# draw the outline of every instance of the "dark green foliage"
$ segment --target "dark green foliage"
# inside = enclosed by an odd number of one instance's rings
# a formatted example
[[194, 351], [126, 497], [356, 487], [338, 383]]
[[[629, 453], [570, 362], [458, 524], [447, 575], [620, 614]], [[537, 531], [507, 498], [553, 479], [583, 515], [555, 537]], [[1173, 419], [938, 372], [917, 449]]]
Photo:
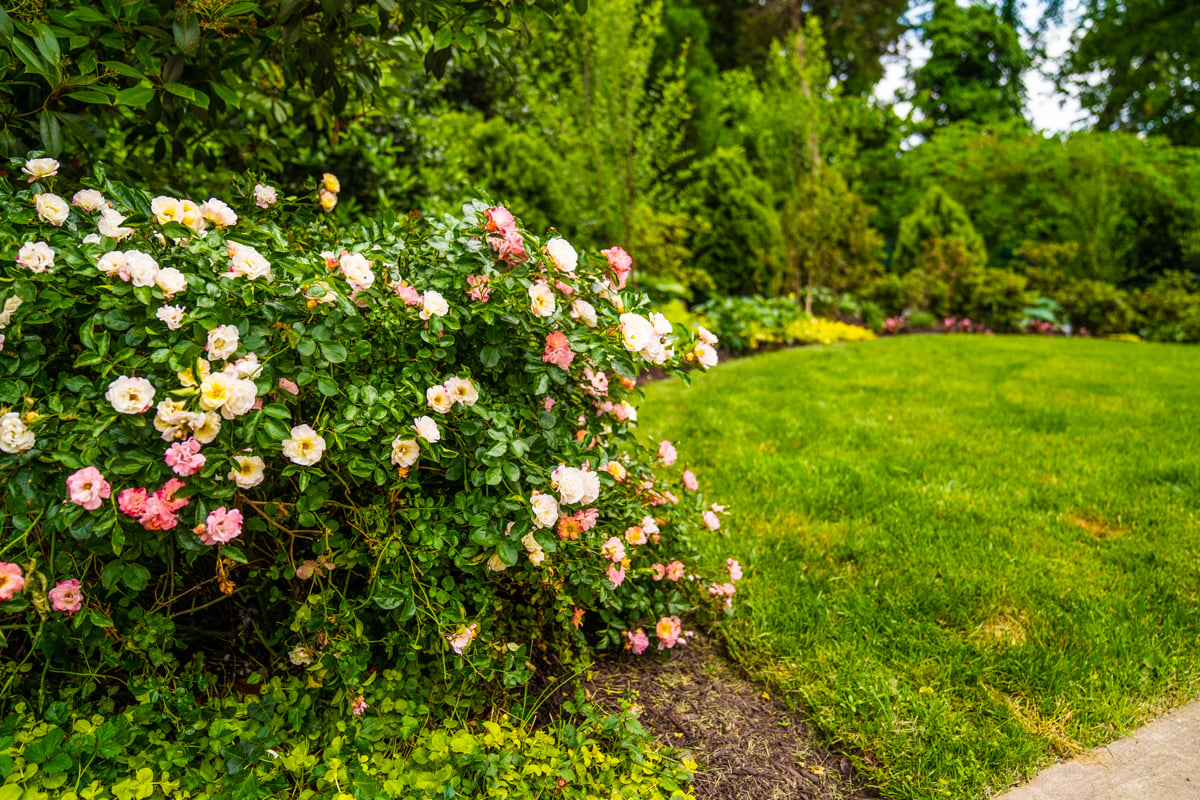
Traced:
[[935, 0], [931, 18], [921, 26], [921, 37], [931, 50], [930, 58], [912, 73], [915, 88], [914, 105], [923, 115], [925, 124], [939, 128], [965, 119], [987, 125], [1024, 118], [1025, 90], [1021, 75], [1031, 64], [1015, 30], [1001, 19], [991, 5], [979, 1], [963, 7], [953, 0]]
[[1133, 295], [1133, 302], [1143, 319], [1142, 335], [1148, 339], [1167, 342], [1200, 342], [1200, 285], [1192, 274], [1167, 272], [1146, 290]]
[[989, 268], [970, 271], [960, 279], [953, 313], [961, 317], [966, 317], [997, 332], [1013, 332], [1021, 330], [1026, 317], [1025, 310], [1031, 299], [1026, 287], [1026, 278], [1007, 270]]
[[1135, 331], [1140, 317], [1132, 305], [1129, 294], [1106, 282], [1088, 279], [1077, 279], [1065, 281], [1053, 296], [1060, 304], [1064, 315], [1076, 331], [1086, 330], [1090, 334], [1101, 335]]
[[945, 260], [939, 252], [941, 246], [933, 244], [937, 240], [957, 242], [958, 255], [970, 260], [964, 267], [982, 266], [986, 261], [984, 243], [963, 207], [947, 194], [940, 186], [931, 184], [911, 214], [901, 221], [890, 265], [892, 271], [902, 273], [925, 265], [931, 261], [935, 262], [939, 269], [945, 266]]
[[717, 291], [723, 294], [776, 294], [782, 283], [782, 232], [778, 215], [769, 203], [770, 190], [765, 182], [754, 174], [742, 149], [720, 148], [697, 167], [695, 189], [696, 213], [708, 223], [709, 230], [694, 238], [694, 265], [710, 276]]

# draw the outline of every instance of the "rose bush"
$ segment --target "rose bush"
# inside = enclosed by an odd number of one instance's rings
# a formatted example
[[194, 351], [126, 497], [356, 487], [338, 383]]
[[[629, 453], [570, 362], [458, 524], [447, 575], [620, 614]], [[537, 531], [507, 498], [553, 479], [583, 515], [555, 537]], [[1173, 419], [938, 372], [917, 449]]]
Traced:
[[[720, 508], [681, 484], [687, 448], [640, 446], [634, 436], [634, 377], [651, 364], [673, 373], [714, 363], [713, 338], [676, 329], [623, 286], [631, 264], [621, 248], [586, 255], [558, 237], [544, 243], [521, 229], [508, 211], [473, 202], [460, 217], [433, 220], [387, 215], [347, 228], [322, 211], [325, 195], [286, 199], [253, 180], [206, 201], [160, 196], [109, 181], [101, 168], [81, 187], [68, 187], [45, 158], [12, 165], [23, 182], [0, 181], [0, 628], [1, 697], [43, 700], [47, 692], [106, 679], [133, 692], [175, 680], [212, 688], [205, 675], [290, 674], [341, 713], [372, 714], [376, 673], [397, 668], [411, 677], [403, 691], [421, 698], [457, 691], [456, 707], [482, 702], [462, 686], [515, 686], [528, 678], [538, 650], [676, 645], [690, 609], [724, 613], [734, 580], [724, 565], [702, 578], [688, 537], [717, 529]], [[336, 177], [324, 176], [319, 192], [335, 192]]]

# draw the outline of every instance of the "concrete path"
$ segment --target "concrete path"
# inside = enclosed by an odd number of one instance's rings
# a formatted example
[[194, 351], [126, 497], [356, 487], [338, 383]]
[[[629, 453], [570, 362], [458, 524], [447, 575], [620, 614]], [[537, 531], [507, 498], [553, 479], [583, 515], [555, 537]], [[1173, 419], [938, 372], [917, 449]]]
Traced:
[[1037, 774], [1029, 783], [998, 796], [995, 800], [1200, 800], [1200, 701], [1195, 701], [1162, 717], [1107, 746], [1086, 753], [1069, 762], [1054, 765]]

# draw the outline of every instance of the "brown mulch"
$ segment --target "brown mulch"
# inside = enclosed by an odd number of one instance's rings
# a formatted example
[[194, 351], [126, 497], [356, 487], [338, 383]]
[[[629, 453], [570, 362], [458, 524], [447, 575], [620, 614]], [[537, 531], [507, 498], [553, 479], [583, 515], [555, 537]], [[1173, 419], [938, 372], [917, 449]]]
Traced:
[[667, 662], [650, 655], [601, 661], [585, 687], [592, 701], [616, 709], [625, 698], [641, 707], [640, 723], [656, 740], [694, 758], [700, 766], [694, 785], [696, 800], [866, 800], [878, 795], [855, 782], [849, 759], [825, 753], [801, 718], [759, 686], [755, 685], [710, 642], [698, 635], [685, 646], [676, 647]]

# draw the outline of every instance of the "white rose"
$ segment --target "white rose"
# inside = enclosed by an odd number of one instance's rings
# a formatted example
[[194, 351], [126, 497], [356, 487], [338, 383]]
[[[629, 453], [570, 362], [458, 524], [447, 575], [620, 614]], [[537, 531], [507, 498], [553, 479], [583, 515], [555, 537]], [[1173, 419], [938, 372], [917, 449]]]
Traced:
[[500, 572], [505, 570], [511, 566], [507, 564], [500, 558], [499, 554], [493, 553], [489, 558], [486, 563], [488, 570], [494, 572]]
[[171, 267], [167, 267], [159, 270], [155, 275], [154, 282], [163, 292], [165, 297], [169, 299], [175, 295], [186, 290], [188, 286], [186, 277], [178, 269]]
[[703, 342], [698, 342], [693, 351], [693, 354], [697, 361], [703, 368], [708, 369], [718, 364], [718, 357], [717, 353], [713, 347]]
[[419, 457], [419, 447], [417, 441], [410, 439], [403, 439], [398, 435], [393, 441], [391, 447], [391, 462], [396, 465], [402, 468], [407, 468], [415, 464]]
[[527, 552], [530, 562], [535, 566], [539, 566], [545, 559], [546, 555], [544, 549], [536, 539], [531, 531], [523, 537], [521, 541]]
[[221, 416], [228, 420], [234, 419], [251, 411], [257, 399], [257, 388], [253, 380], [247, 379], [235, 379], [230, 397], [221, 408]]
[[355, 292], [365, 291], [373, 285], [375, 277], [368, 259], [360, 253], [344, 253], [339, 260], [339, 267], [342, 273]]
[[134, 231], [130, 228], [121, 226], [126, 217], [110, 208], [104, 208], [96, 225], [100, 235], [119, 241], [129, 237]]
[[27, 176], [27, 181], [31, 183], [42, 178], [51, 177], [55, 176], [60, 166], [59, 162], [53, 158], [45, 157], [41, 158], [28, 160], [22, 168], [22, 173]]
[[157, 404], [153, 426], [160, 432], [167, 432], [191, 421], [191, 414], [181, 402], [168, 397]]
[[453, 399], [449, 392], [444, 385], [437, 385], [427, 388], [426, 393], [427, 403], [429, 408], [441, 414], [446, 414], [452, 409], [453, 403]]
[[239, 455], [232, 457], [235, 465], [227, 475], [239, 488], [246, 489], [252, 488], [262, 483], [264, 479], [265, 463], [261, 457], [255, 456], [244, 456]]
[[572, 305], [572, 316], [581, 320], [588, 328], [595, 328], [598, 323], [595, 308], [588, 302], [581, 299], [576, 299]]
[[545, 249], [558, 270], [568, 273], [573, 273], [577, 267], [578, 256], [572, 245], [562, 238], [553, 238], [546, 243]]
[[181, 217], [180, 221], [187, 227], [193, 231], [199, 233], [204, 231], [207, 227], [205, 220], [200, 208], [191, 200], [184, 199], [180, 201]]
[[536, 524], [544, 528], [553, 526], [557, 523], [559, 516], [559, 510], [557, 502], [552, 495], [536, 492], [531, 496], [530, 501]]
[[224, 202], [215, 198], [211, 198], [200, 206], [199, 210], [202, 217], [220, 228], [236, 225], [238, 218], [236, 213]]
[[37, 208], [37, 218], [61, 228], [63, 223], [67, 221], [67, 217], [71, 215], [71, 206], [57, 194], [34, 194], [34, 204]]
[[627, 313], [620, 316], [620, 324], [623, 343], [626, 349], [631, 352], [638, 352], [644, 350], [658, 339], [651, 322], [638, 314]]
[[294, 463], [305, 466], [315, 465], [321, 458], [326, 448], [325, 440], [308, 425], [304, 424], [291, 428], [290, 437], [282, 442], [282, 454]]
[[422, 309], [419, 315], [421, 319], [429, 319], [431, 315], [444, 316], [448, 313], [449, 307], [442, 295], [438, 292], [433, 290], [428, 290], [422, 294]]
[[183, 218], [183, 209], [182, 202], [176, 198], [164, 196], [157, 196], [151, 202], [151, 210], [156, 220], [161, 226], [171, 222], [181, 222]]
[[116, 275], [126, 268], [126, 258], [124, 252], [120, 251], [111, 251], [102, 255], [98, 260], [96, 268], [106, 275], [111, 276]]
[[99, 191], [92, 189], [84, 189], [75, 193], [72, 199], [72, 204], [85, 211], [91, 212], [98, 211], [107, 207], [107, 202]]
[[209, 411], [215, 411], [220, 409], [232, 399], [237, 389], [236, 385], [239, 379], [223, 372], [207, 374], [200, 380], [200, 408]]
[[710, 346], [715, 346], [718, 342], [718, 338], [708, 330], [702, 326], [698, 326], [697, 331], [698, 339], [703, 343]]
[[189, 424], [192, 429], [192, 437], [202, 444], [211, 443], [219, 433], [221, 428], [221, 417], [213, 411], [205, 411], [192, 414]]
[[540, 317], [549, 317], [556, 311], [556, 302], [551, 288], [546, 284], [539, 283], [530, 286], [528, 290], [531, 304], [531, 310], [534, 315]]
[[598, 498], [600, 490], [600, 480], [598, 472], [588, 471], [581, 471], [584, 483], [584, 492], [580, 502], [584, 504], [593, 504]]
[[35, 273], [43, 273], [52, 269], [55, 261], [55, 253], [44, 241], [24, 243], [18, 252], [16, 260], [17, 264]]
[[256, 184], [254, 188], [254, 198], [256, 206], [263, 208], [268, 208], [276, 203], [278, 199], [277, 190], [273, 187], [261, 184]]
[[106, 398], [118, 413], [131, 414], [139, 414], [149, 409], [153, 404], [156, 390], [150, 382], [143, 378], [122, 376], [110, 383], [106, 393]]
[[239, 343], [239, 332], [236, 326], [230, 325], [223, 325], [212, 328], [208, 333], [206, 348], [208, 356], [211, 360], [225, 360], [237, 350]]
[[440, 441], [441, 436], [436, 422], [431, 418], [427, 416], [422, 416], [415, 419], [413, 426], [418, 436], [428, 442], [433, 443]]
[[660, 336], [668, 336], [672, 331], [672, 325], [668, 319], [661, 313], [655, 312], [650, 315], [649, 319], [656, 334]]
[[36, 444], [36, 439], [33, 433], [21, 419], [17, 412], [9, 412], [0, 417], [0, 450], [9, 454], [19, 454], [29, 450]]
[[467, 406], [473, 406], [478, 400], [479, 395], [477, 389], [471, 380], [457, 377], [450, 377], [445, 383], [445, 387], [451, 396], [454, 402]]
[[251, 280], [259, 278], [270, 278], [271, 264], [254, 247], [230, 241], [226, 243], [230, 259], [229, 274], [236, 277], [243, 277]]
[[6, 300], [0, 313], [0, 328], [7, 327], [11, 322], [13, 314], [19, 309], [23, 302], [22, 298], [15, 294]]
[[263, 367], [255, 353], [250, 353], [234, 362], [227, 363], [223, 370], [239, 378], [257, 378], [262, 374]]
[[154, 285], [156, 277], [159, 271], [159, 266], [153, 257], [140, 251], [130, 250], [124, 253], [126, 261], [124, 267], [119, 274], [131, 282], [133, 286], [142, 287]]
[[184, 314], [184, 309], [176, 305], [165, 305], [156, 310], [156, 317], [161, 321], [165, 323], [170, 330], [176, 330], [180, 328], [183, 322]]
[[560, 502], [565, 505], [571, 505], [581, 502], [586, 492], [586, 487], [583, 474], [578, 468], [564, 467], [559, 470], [557, 486]]

